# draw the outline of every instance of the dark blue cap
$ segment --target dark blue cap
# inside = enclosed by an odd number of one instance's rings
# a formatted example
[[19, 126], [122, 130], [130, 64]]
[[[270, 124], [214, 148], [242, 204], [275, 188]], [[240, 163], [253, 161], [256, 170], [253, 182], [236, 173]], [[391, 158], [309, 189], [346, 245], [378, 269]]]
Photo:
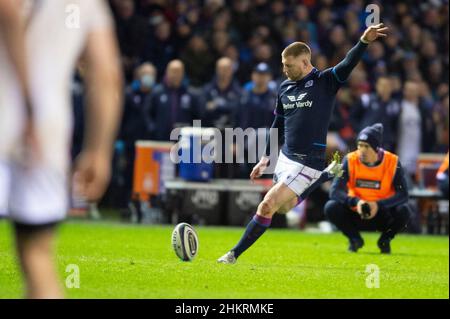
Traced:
[[254, 67], [254, 72], [261, 73], [271, 73], [271, 70], [268, 64], [263, 62], [258, 64], [257, 64], [255, 68]]
[[383, 126], [380, 122], [375, 124], [367, 127], [362, 130], [359, 134], [357, 140], [360, 141], [368, 143], [376, 152], [381, 145], [383, 140]]

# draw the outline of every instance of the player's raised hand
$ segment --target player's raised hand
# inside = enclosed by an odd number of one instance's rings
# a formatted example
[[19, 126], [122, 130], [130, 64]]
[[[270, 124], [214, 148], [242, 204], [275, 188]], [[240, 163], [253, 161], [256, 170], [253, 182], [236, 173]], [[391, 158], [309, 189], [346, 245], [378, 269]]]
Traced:
[[253, 180], [259, 177], [263, 174], [267, 167], [269, 162], [269, 158], [263, 156], [259, 162], [258, 163], [253, 169], [250, 175], [250, 179]]
[[370, 26], [366, 29], [361, 37], [361, 40], [365, 43], [370, 43], [374, 41], [380, 37], [386, 37], [387, 35], [388, 27], [385, 27], [383, 23], [379, 23], [381, 24]]

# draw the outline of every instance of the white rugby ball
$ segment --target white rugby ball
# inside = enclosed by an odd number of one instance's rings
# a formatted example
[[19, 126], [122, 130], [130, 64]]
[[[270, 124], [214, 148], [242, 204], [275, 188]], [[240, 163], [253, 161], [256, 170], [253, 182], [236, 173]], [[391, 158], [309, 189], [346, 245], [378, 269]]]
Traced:
[[186, 261], [190, 261], [195, 258], [198, 252], [199, 244], [198, 237], [195, 231], [192, 226], [186, 223], [179, 223], [174, 229], [172, 235], [172, 246], [176, 254], [181, 260]]

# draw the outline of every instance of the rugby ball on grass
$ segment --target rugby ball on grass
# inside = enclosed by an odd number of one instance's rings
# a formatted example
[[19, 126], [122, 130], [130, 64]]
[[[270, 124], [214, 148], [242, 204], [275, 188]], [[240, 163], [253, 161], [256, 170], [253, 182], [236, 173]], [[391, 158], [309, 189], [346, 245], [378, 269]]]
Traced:
[[196, 233], [192, 226], [186, 223], [179, 223], [174, 229], [172, 235], [172, 246], [177, 256], [183, 261], [190, 261], [194, 259], [198, 252], [199, 243], [197, 234]]

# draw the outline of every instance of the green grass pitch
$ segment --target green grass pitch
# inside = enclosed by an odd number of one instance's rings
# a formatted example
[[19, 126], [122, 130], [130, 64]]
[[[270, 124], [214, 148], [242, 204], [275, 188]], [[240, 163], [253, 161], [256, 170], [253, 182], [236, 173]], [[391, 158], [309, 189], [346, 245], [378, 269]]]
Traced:
[[[172, 226], [147, 226], [71, 221], [60, 227], [57, 245], [57, 262], [62, 284], [72, 272], [66, 272], [66, 267], [71, 264], [79, 266], [80, 288], [65, 289], [67, 298], [276, 298], [449, 298], [449, 237], [400, 235], [392, 243], [393, 255], [381, 255], [376, 247], [377, 233], [364, 233], [366, 246], [356, 254], [347, 253], [347, 240], [340, 234], [314, 234], [291, 230], [270, 230], [233, 265], [216, 264], [216, 260], [239, 240], [244, 228], [195, 227], [199, 236], [199, 254], [193, 262], [181, 262], [170, 247]], [[20, 298], [22, 294], [22, 285], [19, 271], [16, 265], [10, 226], [4, 220], [0, 224], [0, 298]], [[369, 274], [365, 269], [370, 263], [379, 266], [379, 288], [368, 288], [365, 283]]]

